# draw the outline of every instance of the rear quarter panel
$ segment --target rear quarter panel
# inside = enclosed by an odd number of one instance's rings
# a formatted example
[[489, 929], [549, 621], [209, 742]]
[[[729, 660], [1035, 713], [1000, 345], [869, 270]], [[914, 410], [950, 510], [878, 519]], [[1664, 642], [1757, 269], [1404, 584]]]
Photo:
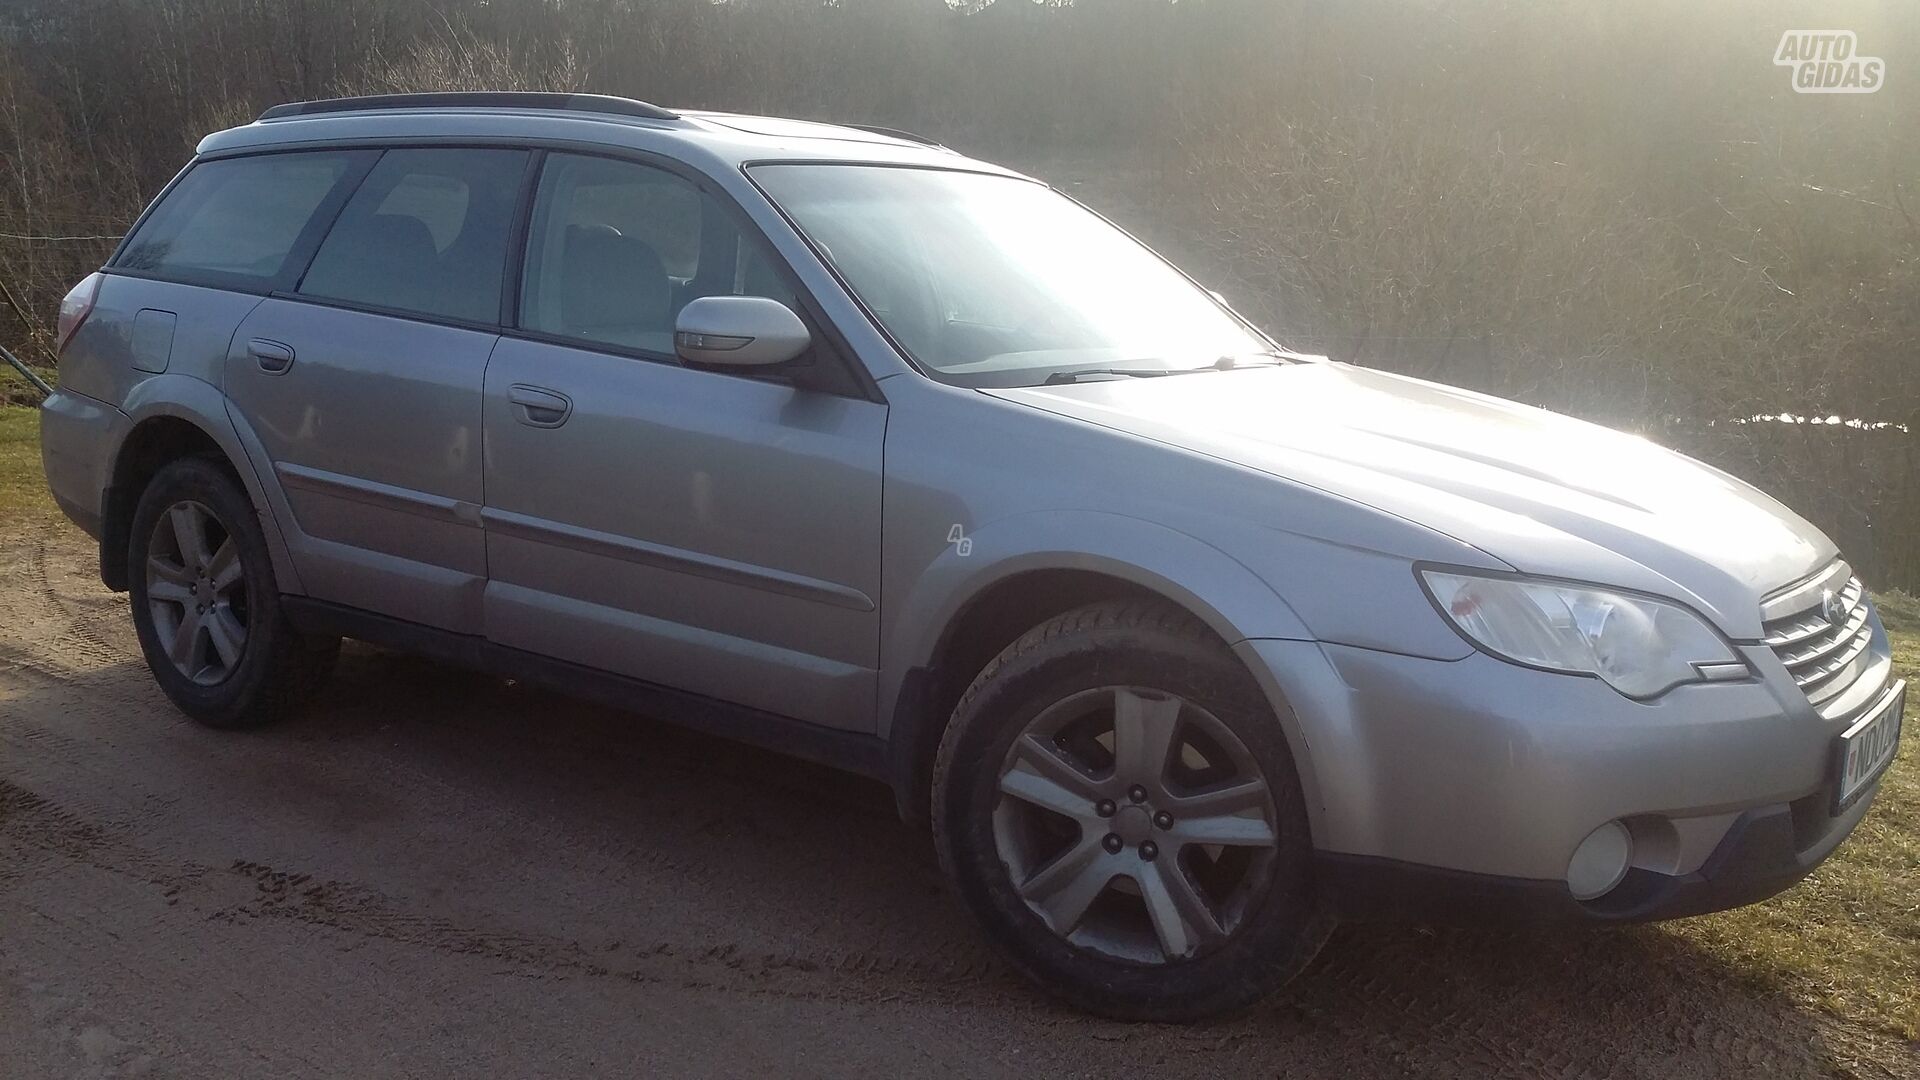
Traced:
[[[104, 274], [95, 307], [64, 352], [60, 366], [60, 385], [123, 410], [137, 385], [160, 374], [186, 375], [219, 387], [230, 341], [241, 321], [262, 299], [258, 296], [198, 286], [151, 280], [111, 272]], [[142, 312], [164, 314], [168, 318], [141, 317]], [[163, 332], [171, 321], [171, 334]]]
[[72, 521], [97, 540], [100, 536], [102, 512], [102, 495], [109, 481], [111, 448], [121, 445], [130, 426], [125, 414], [99, 400], [61, 387], [41, 405], [40, 439], [44, 476], [56, 502]]
[[[43, 433], [43, 453], [57, 498], [89, 511], [98, 526], [102, 497], [127, 438], [143, 423], [163, 416], [187, 421], [209, 435], [232, 464], [258, 509], [283, 592], [303, 591], [278, 527], [276, 510], [284, 514], [284, 500], [270, 476], [263, 478], [254, 467], [247, 434], [230, 414], [221, 388], [226, 357], [235, 331], [262, 298], [247, 293], [105, 273], [94, 309], [63, 351], [59, 374], [61, 396], [50, 404], [51, 429]], [[170, 326], [164, 341], [156, 329]]]

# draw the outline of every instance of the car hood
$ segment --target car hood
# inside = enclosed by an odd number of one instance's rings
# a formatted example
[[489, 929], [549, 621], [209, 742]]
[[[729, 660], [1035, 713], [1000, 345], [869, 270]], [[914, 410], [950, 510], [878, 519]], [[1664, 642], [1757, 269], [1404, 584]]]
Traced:
[[[1310, 362], [1148, 379], [1122, 379], [984, 391], [998, 397], [1259, 470], [1408, 519], [1473, 546], [1521, 572], [1587, 581], [1664, 595], [1690, 603], [1738, 641], [1761, 637], [1759, 604], [1766, 595], [1824, 568], [1837, 554], [1821, 531], [1768, 496], [1727, 474], [1640, 438], [1547, 411], [1451, 387], [1337, 363]], [[1285, 529], [1284, 505], [1248, 510]]]

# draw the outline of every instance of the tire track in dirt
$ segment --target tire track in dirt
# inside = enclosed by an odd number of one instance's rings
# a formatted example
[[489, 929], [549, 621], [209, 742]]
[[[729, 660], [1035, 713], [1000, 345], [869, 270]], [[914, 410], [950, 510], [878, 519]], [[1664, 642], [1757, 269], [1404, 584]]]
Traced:
[[[50, 769], [72, 778], [85, 778], [79, 788], [111, 797], [83, 799], [67, 816], [105, 826], [127, 827], [159, 806], [176, 802], [181, 793], [154, 787], [145, 776], [126, 777], [113, 760], [113, 746], [122, 736], [114, 721], [153, 709], [153, 696], [128, 678], [102, 678], [93, 673], [78, 672], [40, 662], [0, 639], [0, 783], [5, 785], [12, 763], [30, 763], [37, 769]], [[72, 705], [51, 715], [30, 707], [15, 708], [7, 699], [36, 700], [50, 693], [72, 698]], [[137, 742], [143, 734], [134, 728], [124, 736]], [[18, 697], [9, 690], [26, 692]]]
[[40, 601], [44, 614], [57, 620], [70, 648], [82, 658], [102, 666], [137, 657], [137, 649], [130, 647], [131, 629], [126, 622], [126, 603], [102, 588], [97, 594], [80, 599], [73, 589], [57, 587], [50, 572], [50, 549], [61, 543], [67, 530], [56, 522], [48, 521], [27, 543], [23, 566], [29, 592]]
[[0, 846], [11, 850], [11, 856], [0, 862], [0, 884], [38, 870], [40, 860], [62, 860], [80, 863], [146, 883], [170, 898], [208, 875], [207, 867], [165, 859], [121, 839], [114, 830], [64, 808], [0, 777]]
[[[584, 976], [809, 1000], [871, 1001], [882, 990], [914, 993], [920, 1000], [989, 1000], [971, 991], [1005, 973], [995, 964], [947, 964], [933, 958], [874, 953], [806, 950], [763, 952], [734, 943], [694, 944], [667, 938], [638, 942], [613, 942], [596, 949], [566, 937], [493, 932], [412, 911], [374, 890], [237, 860], [229, 871], [256, 883], [256, 895], [244, 903], [213, 912], [211, 919], [230, 922], [254, 918], [284, 918], [439, 951], [486, 958], [516, 965], [523, 977]], [[887, 979], [888, 987], [875, 987], [875, 978]]]
[[107, 828], [4, 779], [0, 779], [0, 850], [12, 849], [0, 865], [0, 884], [17, 875], [44, 872], [44, 859], [64, 859], [126, 877], [158, 889], [168, 901], [203, 906], [214, 880], [225, 875], [252, 886], [246, 898], [206, 908], [206, 920], [237, 925], [258, 918], [285, 919], [440, 952], [481, 957], [514, 965], [522, 977], [584, 976], [806, 1000], [872, 1001], [876, 995], [875, 978], [886, 979], [889, 991], [911, 992], [920, 1000], [987, 998], [963, 991], [1005, 979], [1005, 969], [991, 962], [858, 951], [794, 949], [767, 953], [732, 942], [694, 943], [666, 938], [593, 947], [565, 937], [493, 931], [414, 911], [373, 889], [348, 882], [318, 879], [238, 858], [222, 870], [158, 857]]

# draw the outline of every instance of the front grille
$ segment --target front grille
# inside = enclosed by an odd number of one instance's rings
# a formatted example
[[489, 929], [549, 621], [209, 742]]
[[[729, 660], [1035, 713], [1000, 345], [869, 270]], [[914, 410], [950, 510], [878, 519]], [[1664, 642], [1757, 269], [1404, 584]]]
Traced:
[[1872, 638], [1869, 601], [1863, 586], [1845, 564], [1839, 564], [1818, 582], [1797, 588], [1786, 600], [1791, 607], [1764, 622], [1762, 642], [1774, 651], [1799, 686], [1816, 706], [1844, 692], [1863, 670]]

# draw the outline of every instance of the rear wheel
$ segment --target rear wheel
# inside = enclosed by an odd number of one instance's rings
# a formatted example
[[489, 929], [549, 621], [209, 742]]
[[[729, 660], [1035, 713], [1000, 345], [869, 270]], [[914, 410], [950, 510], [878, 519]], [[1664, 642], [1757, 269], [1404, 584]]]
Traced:
[[1095, 605], [1059, 616], [1022, 637], [988, 665], [962, 698], [936, 759], [934, 814], [939, 855], [963, 897], [1020, 969], [1066, 999], [1097, 1012], [1129, 1019], [1188, 1020], [1248, 1005], [1287, 981], [1317, 953], [1330, 925], [1312, 898], [1311, 850], [1297, 778], [1280, 726], [1246, 671], [1204, 625], [1171, 605], [1127, 602]]
[[168, 464], [157, 473], [139, 500], [130, 529], [128, 577], [136, 633], [149, 668], [171, 701], [195, 720], [219, 729], [258, 726], [293, 712], [324, 681], [338, 655], [339, 639], [301, 635], [285, 620], [266, 542], [250, 499], [229, 472], [211, 460], [190, 457]]

